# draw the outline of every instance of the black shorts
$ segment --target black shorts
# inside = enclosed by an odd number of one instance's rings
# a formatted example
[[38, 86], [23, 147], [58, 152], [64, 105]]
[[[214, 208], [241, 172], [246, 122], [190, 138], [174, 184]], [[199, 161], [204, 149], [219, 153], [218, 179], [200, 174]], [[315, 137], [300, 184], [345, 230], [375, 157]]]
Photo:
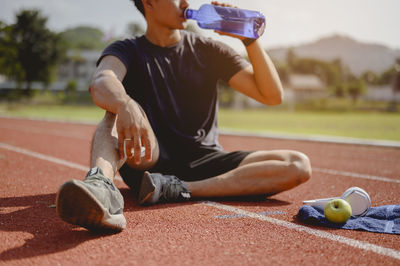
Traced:
[[[159, 160], [154, 167], [148, 170], [150, 172], [176, 176], [180, 179], [186, 181], [195, 181], [207, 179], [225, 173], [238, 167], [244, 158], [252, 152], [248, 151], [242, 151], [228, 152], [217, 150], [203, 150], [199, 152], [200, 156], [195, 159], [190, 161], [180, 160], [170, 160], [166, 159], [161, 156]], [[133, 191], [137, 196], [141, 181], [144, 172], [132, 168], [128, 165], [124, 164], [119, 171], [124, 181]]]

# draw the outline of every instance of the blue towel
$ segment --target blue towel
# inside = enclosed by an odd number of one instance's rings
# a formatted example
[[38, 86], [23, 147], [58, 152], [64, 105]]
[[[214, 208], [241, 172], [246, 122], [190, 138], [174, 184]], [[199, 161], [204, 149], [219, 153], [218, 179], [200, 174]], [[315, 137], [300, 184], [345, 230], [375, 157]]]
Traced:
[[316, 209], [307, 205], [303, 205], [299, 211], [298, 216], [302, 222], [315, 225], [326, 226], [334, 228], [357, 230], [363, 230], [373, 232], [392, 234], [400, 234], [400, 205], [389, 205], [377, 207], [370, 208], [366, 215], [361, 217], [351, 217], [346, 223], [340, 224], [336, 224], [328, 221], [325, 217], [322, 211]]

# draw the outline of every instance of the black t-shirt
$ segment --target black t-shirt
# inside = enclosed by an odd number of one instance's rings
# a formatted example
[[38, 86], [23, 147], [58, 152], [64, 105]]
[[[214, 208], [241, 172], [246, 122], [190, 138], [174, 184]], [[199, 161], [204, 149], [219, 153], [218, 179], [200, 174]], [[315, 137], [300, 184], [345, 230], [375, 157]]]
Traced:
[[145, 111], [162, 149], [168, 157], [190, 157], [199, 149], [222, 150], [218, 142], [217, 121], [217, 91], [216, 86], [218, 79], [228, 80], [240, 70], [248, 66], [248, 62], [227, 45], [195, 34], [181, 31], [181, 41], [169, 47], [162, 47], [152, 44], [143, 36], [114, 42], [104, 50], [98, 62], [106, 55], [113, 55], [119, 58], [128, 70], [122, 83], [128, 95], [140, 104]]

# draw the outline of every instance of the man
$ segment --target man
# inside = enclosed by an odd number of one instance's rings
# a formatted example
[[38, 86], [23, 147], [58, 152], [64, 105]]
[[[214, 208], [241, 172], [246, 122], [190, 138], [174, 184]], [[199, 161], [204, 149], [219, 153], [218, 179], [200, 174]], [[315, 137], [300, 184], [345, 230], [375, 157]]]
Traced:
[[249, 151], [225, 152], [218, 142], [217, 123], [217, 100], [216, 83], [218, 79], [225, 79], [232, 88], [262, 103], [269, 105], [281, 104], [283, 92], [275, 67], [257, 40], [250, 40], [235, 36], [243, 41], [250, 59], [250, 64], [223, 43], [182, 31], [185, 24], [184, 11], [188, 6], [187, 0], [134, 0], [135, 5], [146, 16], [147, 30], [144, 36], [133, 39], [115, 42], [105, 49], [100, 59], [90, 87], [92, 98], [97, 105], [107, 111], [93, 138], [91, 160], [91, 168], [84, 181], [72, 180], [61, 186], [57, 198], [57, 212], [64, 221], [94, 230], [120, 231], [125, 228], [126, 222], [123, 213], [123, 198], [112, 182], [117, 170], [137, 196], [141, 205], [200, 197], [214, 197], [252, 195], [269, 195], [290, 189], [308, 180], [311, 174], [309, 159], [302, 153], [284, 150], [274, 151]]

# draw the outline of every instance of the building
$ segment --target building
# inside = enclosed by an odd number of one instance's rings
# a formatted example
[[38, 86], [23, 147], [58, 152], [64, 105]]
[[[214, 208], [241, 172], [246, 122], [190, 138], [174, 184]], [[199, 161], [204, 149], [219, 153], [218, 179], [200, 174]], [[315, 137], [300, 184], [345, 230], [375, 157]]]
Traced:
[[82, 51], [69, 51], [67, 54], [67, 60], [60, 65], [58, 71], [58, 77], [56, 81], [51, 85], [51, 89], [56, 90], [64, 90], [66, 87], [69, 81], [76, 81], [78, 91], [87, 90], [93, 74], [96, 69], [96, 63], [101, 54], [102, 51], [84, 50]]
[[394, 93], [391, 83], [387, 85], [375, 86], [369, 86], [368, 85], [366, 94], [362, 97], [365, 99], [374, 101], [393, 102], [395, 102], [400, 103], [400, 92]]
[[326, 85], [320, 78], [315, 75], [307, 74], [290, 74], [288, 82], [284, 84], [285, 90], [285, 101], [296, 102], [316, 98], [323, 98], [328, 97], [328, 93], [326, 89]]

